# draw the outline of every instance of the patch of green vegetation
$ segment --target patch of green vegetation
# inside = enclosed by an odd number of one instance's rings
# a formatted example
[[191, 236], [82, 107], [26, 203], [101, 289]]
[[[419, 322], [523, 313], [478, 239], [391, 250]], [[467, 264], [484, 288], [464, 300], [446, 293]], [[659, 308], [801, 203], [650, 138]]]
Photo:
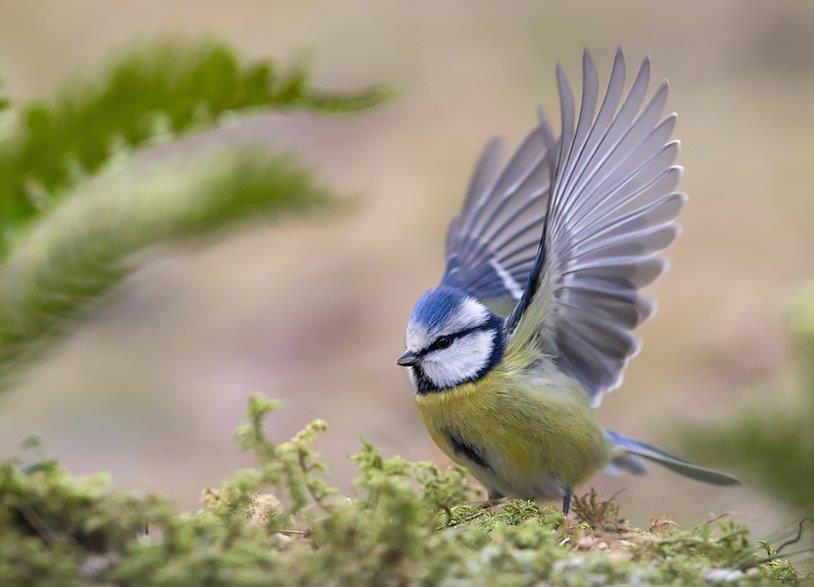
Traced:
[[599, 500], [594, 492], [575, 501], [575, 519], [565, 519], [558, 508], [521, 500], [494, 505], [479, 501], [479, 494], [462, 468], [442, 469], [433, 464], [385, 457], [369, 443], [352, 459], [360, 469], [352, 497], [343, 497], [323, 480], [324, 466], [312, 447], [326, 424], [315, 420], [288, 441], [275, 443], [265, 434], [266, 420], [280, 403], [258, 396], [251, 398], [245, 421], [235, 432], [241, 447], [254, 453], [257, 466], [237, 472], [218, 487], [203, 490], [200, 511], [191, 515], [179, 513], [162, 497], [107, 491], [105, 476], [74, 477], [39, 453], [36, 442], [27, 443], [34, 450], [33, 464], [21, 459], [0, 466], [0, 585], [65, 585], [95, 583], [122, 585], [391, 585], [428, 584], [530, 585], [540, 582], [555, 585], [601, 585], [609, 583], [700, 584], [798, 582], [805, 578], [767, 543], [750, 544], [746, 531], [722, 516], [684, 531], [666, 518], [657, 519], [647, 531], [630, 527], [619, 515], [616, 503]]
[[[711, 459], [716, 459], [740, 470], [744, 476], [757, 482], [782, 501], [798, 509], [810, 518], [814, 519], [814, 413], [814, 283], [801, 288], [790, 313], [790, 327], [798, 357], [798, 389], [793, 390], [793, 396], [799, 398], [793, 411], [769, 405], [742, 414], [729, 424], [705, 430], [695, 430], [687, 438], [688, 449]], [[785, 392], [772, 390], [773, 394]]]
[[50, 99], [19, 105], [0, 99], [0, 393], [22, 376], [25, 366], [44, 355], [63, 336], [92, 313], [93, 308], [134, 270], [137, 254], [160, 245], [193, 241], [216, 234], [240, 222], [281, 216], [324, 207], [331, 199], [289, 155], [222, 142], [197, 150], [193, 144], [134, 162], [130, 156], [138, 148], [172, 141], [180, 135], [202, 130], [244, 113], [297, 110], [333, 114], [354, 112], [384, 101], [390, 93], [382, 87], [342, 93], [313, 89], [303, 69], [281, 73], [271, 60], [244, 62], [231, 47], [221, 43], [168, 40], [140, 45], [123, 52], [99, 75], [72, 82]]
[[389, 96], [385, 88], [373, 88], [350, 93], [326, 92], [312, 88], [305, 70], [299, 69], [281, 73], [271, 60], [243, 63], [233, 48], [223, 43], [207, 42], [191, 43], [168, 39], [141, 45], [120, 53], [98, 77], [73, 82], [48, 101], [36, 101], [21, 107], [11, 133], [0, 144], [0, 237], [7, 242], [16, 227], [37, 215], [63, 197], [70, 187], [100, 170], [110, 160], [146, 144], [169, 140], [181, 134], [206, 128], [224, 117], [260, 109], [298, 109], [318, 112], [339, 113], [362, 109], [377, 104]]
[[173, 164], [144, 165], [135, 173], [122, 170], [94, 183], [75, 189], [70, 198], [39, 220], [37, 229], [26, 236], [0, 267], [0, 392], [24, 373], [23, 367], [48, 351], [52, 344], [88, 315], [95, 305], [133, 270], [135, 255], [158, 244], [181, 242], [212, 235], [239, 222], [304, 212], [314, 208], [324, 208], [329, 200], [326, 193], [315, 185], [307, 174], [285, 157], [242, 150], [235, 150], [184, 159]]
[[[575, 499], [573, 519], [565, 519], [558, 508], [521, 500], [487, 505], [464, 469], [384, 457], [369, 443], [353, 459], [360, 471], [351, 496], [344, 497], [323, 479], [324, 466], [313, 446], [326, 424], [316, 420], [288, 441], [275, 443], [265, 433], [266, 420], [280, 404], [255, 396], [235, 436], [243, 448], [254, 453], [257, 466], [237, 472], [219, 486], [203, 490], [198, 513], [180, 513], [162, 496], [109, 491], [106, 476], [76, 477], [43, 455], [36, 438], [25, 441], [26, 456], [0, 464], [0, 585], [406, 585], [410, 584], [581, 585], [616, 583], [692, 584], [798, 582], [804, 578], [783, 556], [800, 535], [796, 532], [752, 545], [745, 530], [722, 517], [683, 531], [667, 518], [657, 519], [647, 531], [628, 526], [613, 500], [601, 501], [593, 492]], [[101, 76], [74, 83], [54, 98], [21, 106], [0, 102], [0, 392], [77, 323], [131, 272], [137, 254], [156, 245], [206, 237], [241, 221], [321, 208], [330, 199], [289, 156], [228, 147], [201, 156], [163, 157], [148, 164], [126, 165], [133, 150], [211, 126], [241, 113], [267, 109], [348, 112], [376, 104], [388, 96], [381, 88], [340, 95], [312, 89], [303, 71], [280, 74], [270, 61], [245, 63], [225, 44], [166, 41], [124, 52]], [[801, 504], [812, 479], [798, 472], [812, 445], [790, 446], [781, 429], [757, 443], [765, 453], [795, 451], [783, 484], [793, 474]], [[797, 441], [804, 428], [789, 428]]]

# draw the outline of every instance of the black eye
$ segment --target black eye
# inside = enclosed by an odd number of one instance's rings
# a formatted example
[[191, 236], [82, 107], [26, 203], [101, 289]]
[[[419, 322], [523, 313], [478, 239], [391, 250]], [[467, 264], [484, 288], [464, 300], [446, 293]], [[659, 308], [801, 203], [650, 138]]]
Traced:
[[437, 338], [435, 343], [438, 348], [445, 349], [450, 347], [452, 343], [451, 337], [445, 335]]

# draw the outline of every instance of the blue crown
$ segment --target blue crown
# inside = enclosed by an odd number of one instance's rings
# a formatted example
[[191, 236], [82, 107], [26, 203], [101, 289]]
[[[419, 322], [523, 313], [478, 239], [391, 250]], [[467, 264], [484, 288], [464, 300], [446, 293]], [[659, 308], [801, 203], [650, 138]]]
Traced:
[[464, 302], [467, 296], [463, 291], [453, 287], [443, 285], [427, 291], [418, 299], [412, 313], [412, 320], [427, 327], [438, 327], [445, 323], [450, 317]]

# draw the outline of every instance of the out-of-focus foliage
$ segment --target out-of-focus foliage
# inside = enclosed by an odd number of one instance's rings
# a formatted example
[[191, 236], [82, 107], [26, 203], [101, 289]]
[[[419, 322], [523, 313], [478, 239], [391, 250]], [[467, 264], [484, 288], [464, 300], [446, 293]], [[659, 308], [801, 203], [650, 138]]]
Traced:
[[[0, 113], [1, 113], [9, 107], [10, 103], [8, 99], [6, 98], [1, 94], [0, 95]], [[0, 90], [2, 90], [2, 81], [0, 78]]]
[[49, 101], [32, 103], [10, 111], [16, 119], [0, 127], [0, 376], [0, 392], [20, 374], [27, 361], [37, 357], [131, 271], [133, 254], [156, 244], [204, 236], [241, 220], [304, 210], [329, 201], [298, 166], [282, 155], [224, 147], [202, 156], [174, 154], [127, 166], [128, 156], [135, 148], [173, 140], [179, 134], [212, 126], [222, 118], [257, 109], [300, 109], [320, 113], [344, 113], [371, 106], [386, 98], [387, 92], [379, 88], [349, 94], [323, 92], [312, 89], [303, 70], [281, 75], [270, 61], [243, 64], [229, 47], [216, 43], [188, 44], [167, 40], [121, 54], [97, 80], [77, 81]]
[[493, 584], [526, 585], [538, 582], [555, 585], [622, 584], [685, 584], [762, 583], [768, 580], [796, 582], [803, 578], [788, 562], [771, 555], [771, 545], [751, 546], [743, 529], [720, 517], [683, 532], [669, 519], [656, 519], [648, 532], [632, 528], [619, 518], [616, 506], [591, 494], [575, 502], [576, 521], [566, 521], [557, 508], [516, 500], [494, 507], [471, 501], [476, 495], [463, 468], [440, 469], [433, 464], [384, 458], [371, 444], [353, 458], [360, 470], [352, 498], [343, 498], [319, 476], [324, 467], [312, 447], [325, 423], [313, 422], [287, 442], [273, 443], [264, 432], [266, 418], [279, 404], [261, 397], [251, 399], [246, 421], [235, 434], [242, 447], [255, 453], [257, 466], [234, 474], [219, 487], [203, 491], [201, 511], [193, 515], [178, 515], [162, 497], [107, 492], [104, 477], [72, 478], [59, 465], [38, 455], [33, 465], [14, 460], [0, 466], [0, 584], [69, 585], [83, 582], [122, 585], [319, 585]]
[[11, 381], [25, 362], [39, 355], [54, 338], [65, 331], [133, 268], [134, 253], [154, 244], [202, 236], [239, 220], [300, 211], [327, 201], [326, 196], [313, 186], [308, 177], [287, 160], [251, 152], [238, 151], [201, 157], [174, 165], [145, 166], [137, 172], [122, 170], [74, 191], [70, 198], [41, 219], [38, 225], [10, 254], [0, 269], [0, 386]]
[[799, 397], [793, 410], [768, 407], [761, 408], [760, 413], [750, 412], [744, 414], [728, 425], [711, 430], [694, 431], [688, 441], [690, 449], [740, 468], [746, 477], [758, 482], [777, 497], [798, 508], [814, 520], [814, 283], [802, 288], [790, 314], [790, 326], [799, 360]]
[[211, 125], [224, 115], [261, 108], [294, 108], [325, 112], [346, 112], [374, 105], [387, 97], [387, 92], [380, 87], [351, 94], [328, 93], [312, 89], [303, 69], [281, 74], [269, 60], [244, 64], [230, 47], [217, 43], [184, 43], [176, 41], [163, 41], [122, 53], [97, 80], [77, 80], [49, 101], [35, 102], [21, 107], [13, 132], [0, 145], [0, 235], [6, 241], [16, 226], [49, 206], [78, 181], [100, 170], [110, 158], [150, 142], [165, 140], [191, 130], [199, 130]]

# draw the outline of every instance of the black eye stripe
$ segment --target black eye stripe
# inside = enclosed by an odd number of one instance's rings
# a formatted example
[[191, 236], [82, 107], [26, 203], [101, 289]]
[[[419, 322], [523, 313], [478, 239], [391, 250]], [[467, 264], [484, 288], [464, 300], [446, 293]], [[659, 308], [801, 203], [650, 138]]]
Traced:
[[438, 345], [438, 341], [445, 336], [450, 340], [450, 345], [456, 340], [475, 332], [484, 331], [492, 329], [494, 325], [487, 322], [486, 324], [469, 328], [458, 332], [440, 336], [435, 339], [435, 341], [417, 353], [418, 356], [422, 356], [430, 352], [443, 348], [449, 348]]

